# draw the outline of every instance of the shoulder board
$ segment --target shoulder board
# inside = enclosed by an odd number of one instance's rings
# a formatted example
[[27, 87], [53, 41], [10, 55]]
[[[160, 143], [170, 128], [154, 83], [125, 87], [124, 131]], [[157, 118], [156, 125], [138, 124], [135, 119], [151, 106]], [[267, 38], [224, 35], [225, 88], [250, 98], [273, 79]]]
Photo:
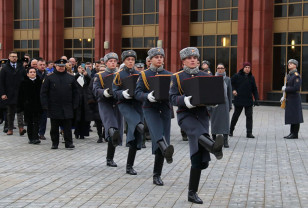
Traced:
[[293, 73], [297, 76], [299, 76], [299, 73], [297, 72]]
[[179, 74], [185, 71], [182, 71], [184, 70], [177, 72], [172, 75], [174, 75]]

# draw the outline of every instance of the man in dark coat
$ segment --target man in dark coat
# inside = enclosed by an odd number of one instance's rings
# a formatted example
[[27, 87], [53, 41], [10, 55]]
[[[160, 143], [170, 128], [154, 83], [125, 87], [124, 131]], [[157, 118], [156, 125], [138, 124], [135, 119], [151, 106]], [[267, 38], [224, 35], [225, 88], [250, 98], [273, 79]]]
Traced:
[[73, 144], [71, 126], [72, 128], [72, 120], [74, 116], [74, 111], [78, 106], [78, 97], [76, 83], [74, 76], [67, 73], [66, 70], [65, 65], [67, 61], [63, 59], [61, 59], [55, 62], [56, 66], [56, 70], [52, 73], [47, 75], [43, 83], [41, 91], [41, 104], [43, 109], [47, 110], [48, 116], [50, 117], [51, 125], [50, 136], [51, 134], [52, 145], [51, 149], [58, 149], [59, 141], [59, 127], [62, 126], [63, 127], [65, 143], [65, 148], [69, 148], [71, 149], [75, 147]]
[[[233, 91], [234, 99], [234, 103], [235, 109], [231, 120], [230, 131], [229, 135], [233, 137], [233, 133], [235, 126], [242, 111], [245, 107], [247, 139], [248, 138], [255, 138], [252, 133], [253, 121], [253, 107], [254, 105], [258, 106], [260, 104], [258, 103], [259, 97], [258, 92], [254, 77], [251, 72], [251, 65], [249, 62], [245, 62], [242, 69], [237, 73], [232, 76], [231, 81]], [[253, 99], [254, 96], [254, 101]]]
[[[4, 100], [7, 107], [7, 112], [8, 130], [7, 135], [12, 135], [13, 133], [14, 121], [18, 99], [18, 95], [20, 83], [21, 83], [26, 75], [25, 70], [21, 62], [17, 62], [18, 57], [16, 52], [13, 51], [9, 53], [9, 61], [5, 64], [1, 70], [0, 75], [0, 95], [3, 102]], [[23, 116], [17, 116], [18, 122], [19, 132], [22, 136], [26, 131], [23, 127]]]
[[289, 135], [284, 137], [284, 138], [289, 139], [298, 139], [298, 134], [300, 126], [300, 123], [303, 123], [303, 118], [301, 100], [300, 93], [299, 93], [302, 81], [300, 75], [297, 71], [298, 63], [298, 61], [294, 59], [290, 59], [288, 62], [289, 73], [287, 77], [287, 81], [286, 86], [283, 86], [282, 89], [286, 94], [285, 120], [285, 124], [289, 124], [291, 125], [290, 129], [290, 133]]

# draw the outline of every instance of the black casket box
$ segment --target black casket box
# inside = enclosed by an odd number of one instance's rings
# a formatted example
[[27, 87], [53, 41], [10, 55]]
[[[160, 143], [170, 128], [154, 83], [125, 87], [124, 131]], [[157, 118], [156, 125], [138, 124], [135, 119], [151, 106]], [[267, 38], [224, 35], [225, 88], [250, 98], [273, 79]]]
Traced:
[[196, 76], [198, 77], [194, 77], [183, 80], [182, 84], [182, 88], [186, 96], [192, 96], [191, 103], [191, 104], [195, 106], [200, 105], [212, 105], [221, 104], [225, 103], [224, 96], [224, 81], [222, 76]]
[[109, 88], [108, 92], [111, 96], [113, 93], [112, 88], [113, 78], [113, 74], [109, 74], [111, 75], [108, 75], [104, 77], [103, 76], [104, 89], [105, 89]]
[[128, 94], [132, 97], [134, 96], [134, 92], [136, 87], [137, 79], [138, 81], [139, 74], [135, 74], [128, 76], [121, 80], [122, 84], [122, 89], [124, 90], [129, 89]]
[[169, 90], [170, 86], [171, 74], [162, 74], [164, 75], [159, 75], [148, 77], [148, 82], [150, 87], [150, 91], [154, 91], [154, 96], [157, 101], [165, 101], [169, 100]]

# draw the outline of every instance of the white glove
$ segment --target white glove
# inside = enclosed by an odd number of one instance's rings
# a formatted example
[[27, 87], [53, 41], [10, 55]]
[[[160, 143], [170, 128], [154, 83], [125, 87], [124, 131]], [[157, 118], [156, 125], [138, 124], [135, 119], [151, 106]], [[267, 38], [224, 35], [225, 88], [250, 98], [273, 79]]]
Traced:
[[285, 99], [283, 95], [280, 100], [280, 102], [281, 104], [284, 100]]
[[132, 99], [132, 97], [128, 94], [128, 90], [130, 89], [125, 89], [127, 90], [122, 91], [122, 93], [125, 99]]
[[285, 91], [286, 87], [287, 86], [283, 86], [282, 89], [283, 93]]
[[147, 97], [150, 102], [157, 102], [154, 96], [153, 95], [154, 91], [153, 91], [149, 93]]
[[192, 97], [193, 96], [185, 96], [184, 99], [185, 105], [188, 106], [186, 107], [190, 109], [195, 107], [197, 106], [193, 106], [190, 102], [190, 101]]
[[112, 97], [113, 96], [108, 93], [109, 89], [110, 88], [106, 88], [104, 91], [104, 93], [103, 93], [106, 98]]

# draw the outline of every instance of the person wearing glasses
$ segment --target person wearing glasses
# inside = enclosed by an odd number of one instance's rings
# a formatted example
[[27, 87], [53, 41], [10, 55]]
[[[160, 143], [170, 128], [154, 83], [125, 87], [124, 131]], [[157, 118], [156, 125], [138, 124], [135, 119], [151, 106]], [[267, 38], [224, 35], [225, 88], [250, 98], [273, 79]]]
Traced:
[[222, 76], [224, 80], [224, 95], [225, 103], [221, 104], [218, 104], [218, 106], [214, 108], [210, 107], [208, 107], [210, 113], [211, 129], [212, 138], [215, 140], [217, 134], [223, 134], [224, 140], [224, 147], [227, 148], [229, 147], [228, 140], [229, 129], [230, 123], [230, 118], [229, 113], [232, 108], [232, 91], [231, 80], [230, 78], [226, 76], [226, 69], [224, 65], [225, 64], [219, 63], [217, 66], [215, 76]]
[[[13, 135], [14, 121], [15, 116], [17, 109], [18, 98], [19, 90], [20, 85], [26, 75], [26, 72], [21, 62], [17, 61], [18, 59], [17, 52], [13, 51], [9, 53], [9, 59], [6, 63], [1, 70], [0, 75], [0, 94], [2, 102], [4, 102], [7, 107], [7, 114], [8, 128], [7, 135]], [[27, 132], [24, 128], [23, 118], [23, 114], [17, 113], [19, 132], [20, 135], [23, 135]]]

